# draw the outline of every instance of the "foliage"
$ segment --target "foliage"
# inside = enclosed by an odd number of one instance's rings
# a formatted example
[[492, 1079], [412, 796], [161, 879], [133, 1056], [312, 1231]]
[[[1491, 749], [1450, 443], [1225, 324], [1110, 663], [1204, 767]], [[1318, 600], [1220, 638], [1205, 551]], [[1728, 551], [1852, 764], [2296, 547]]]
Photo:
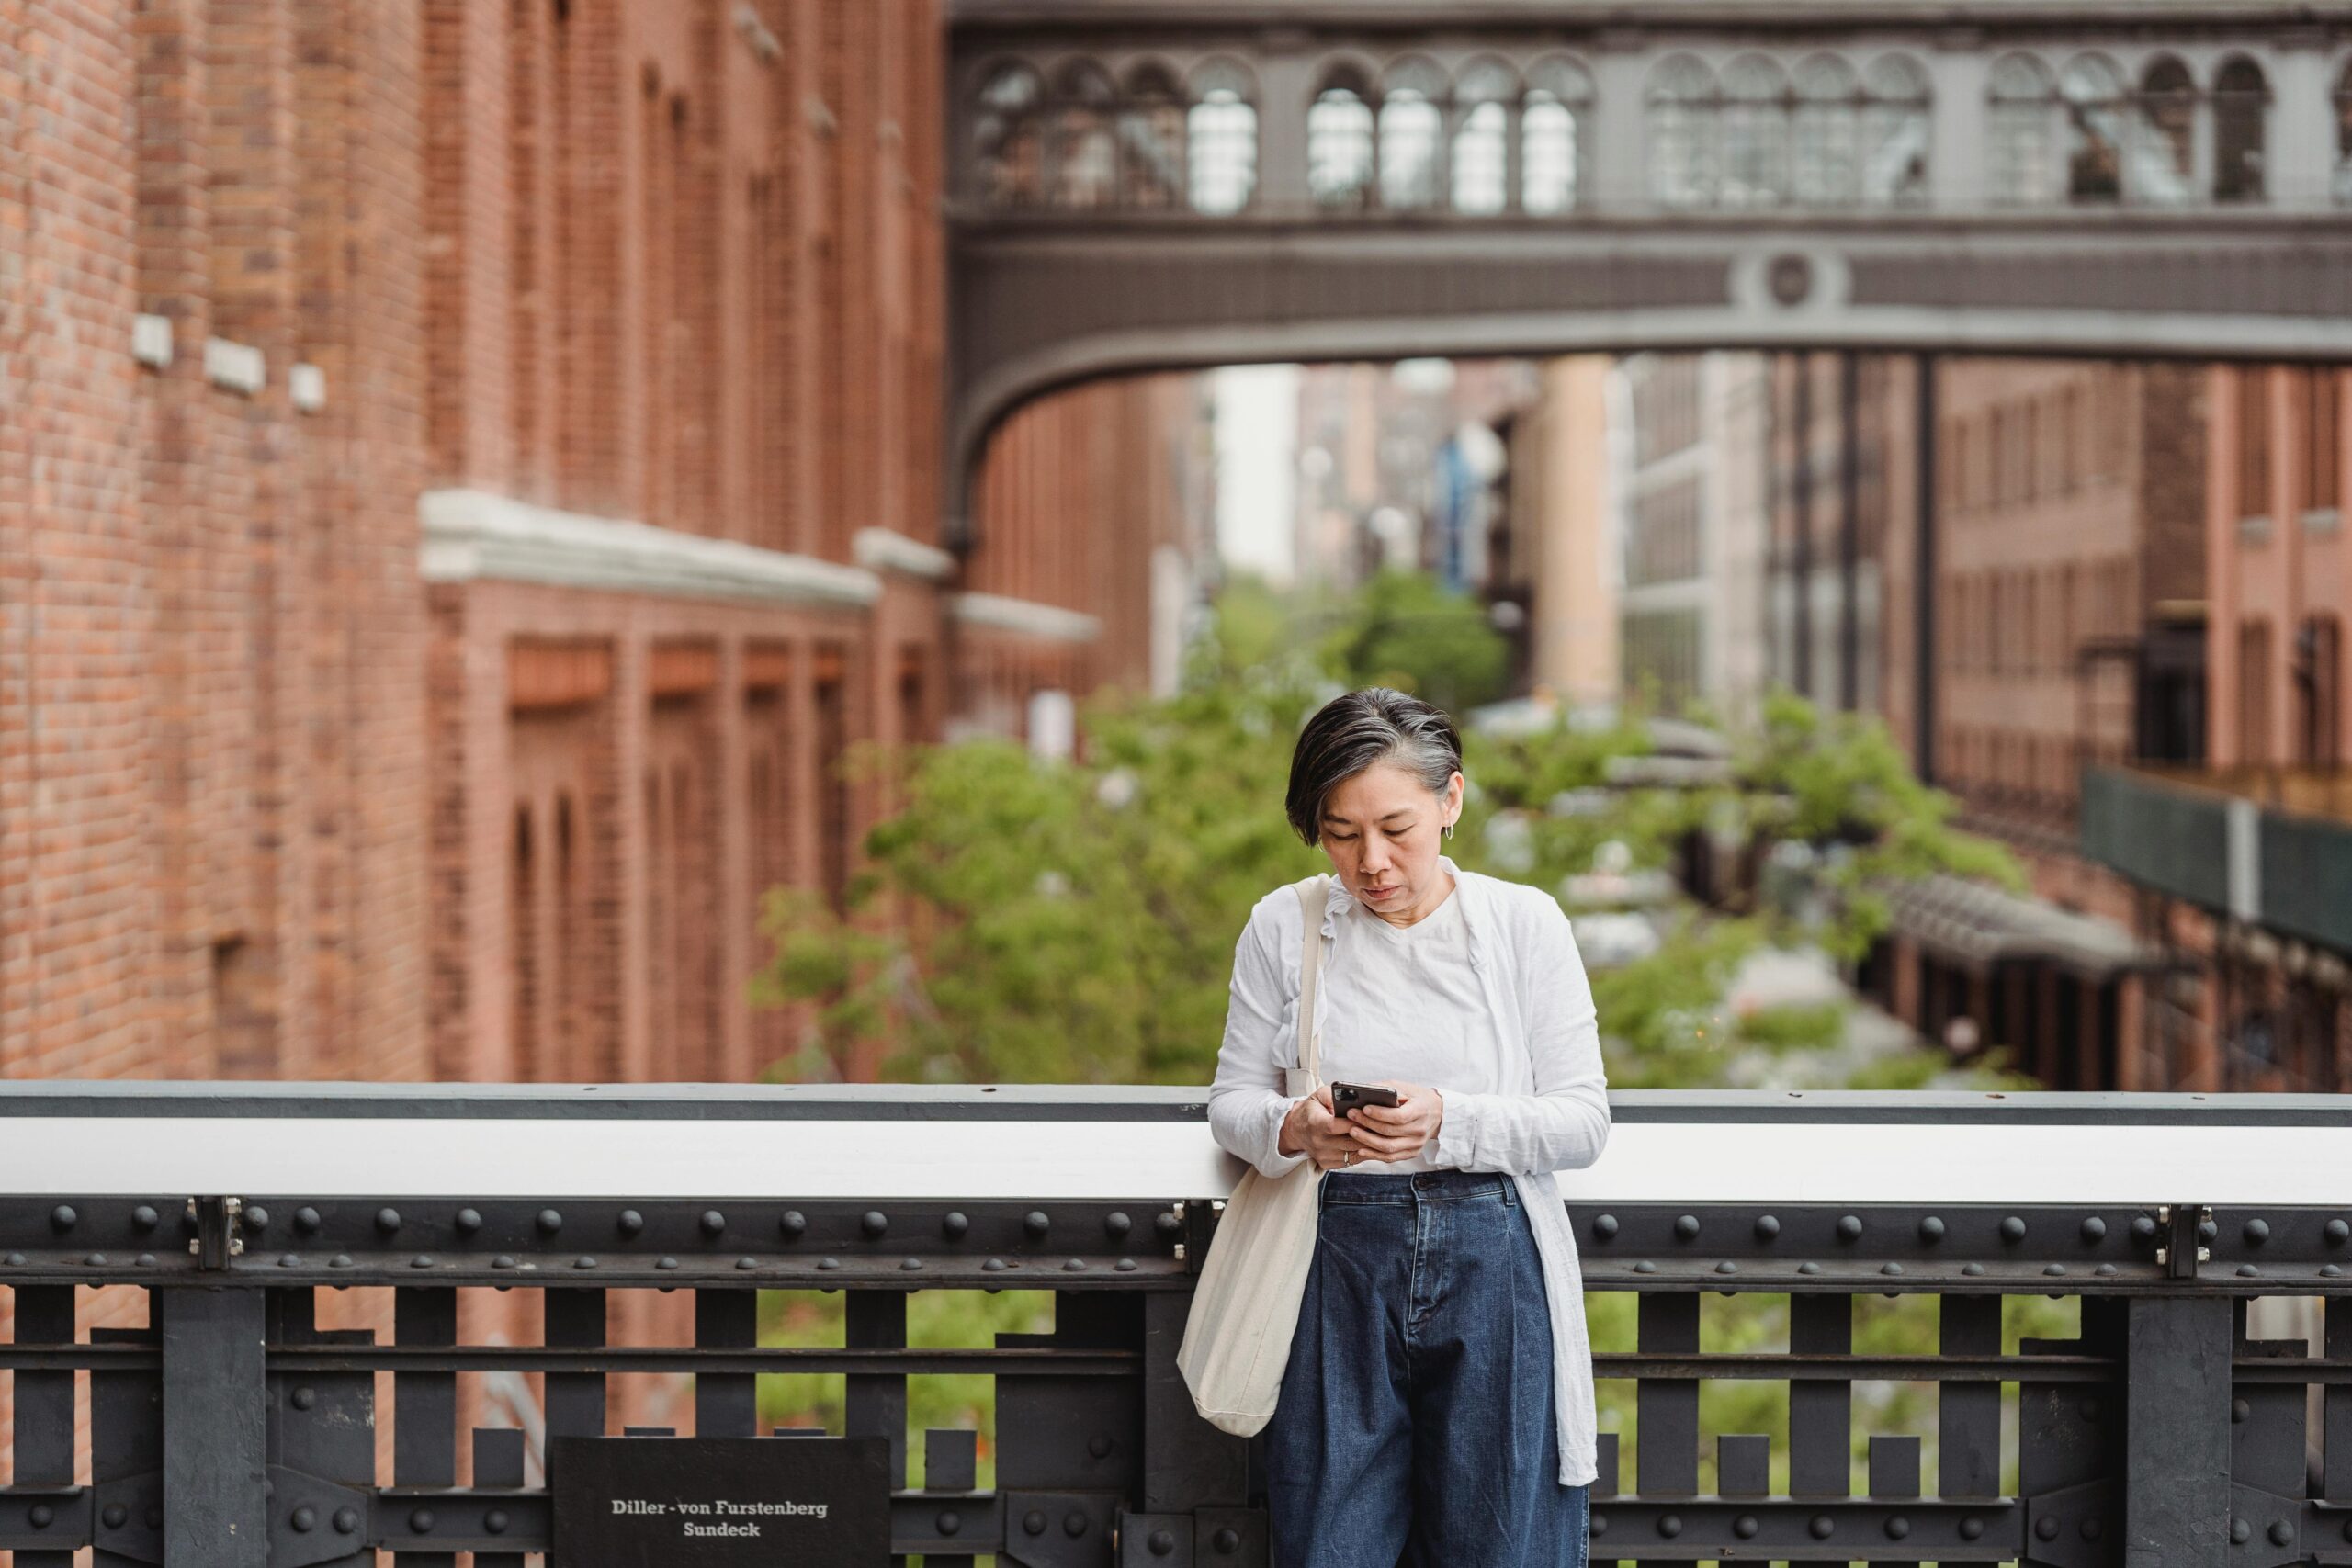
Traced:
[[1447, 590], [1428, 574], [1388, 569], [1373, 577], [1355, 602], [1344, 606], [1320, 645], [1324, 670], [1348, 687], [1384, 683], [1406, 689], [1454, 715], [1505, 694], [1510, 649], [1475, 598]]

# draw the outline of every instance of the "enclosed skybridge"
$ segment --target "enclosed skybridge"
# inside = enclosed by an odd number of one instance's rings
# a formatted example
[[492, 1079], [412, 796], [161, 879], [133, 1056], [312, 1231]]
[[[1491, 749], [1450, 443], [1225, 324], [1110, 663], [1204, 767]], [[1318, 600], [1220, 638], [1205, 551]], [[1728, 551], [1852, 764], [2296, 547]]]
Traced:
[[953, 438], [967, 466], [992, 423], [1041, 389], [1109, 372], [1237, 362], [1676, 347], [1794, 346], [2288, 358], [2352, 356], [2352, 4], [2208, 0], [1961, 0], [1956, 4], [1670, 0], [1645, 6], [1517, 0], [1310, 0], [1274, 7], [1229, 0], [954, 0], [951, 10]]
[[[1030, 1568], [1265, 1568], [1262, 1452], [1198, 1420], [1174, 1364], [1193, 1288], [1239, 1166], [1216, 1148], [1192, 1089], [14, 1084], [0, 1094], [0, 1285], [13, 1301], [14, 1340], [0, 1343], [15, 1467], [0, 1495], [0, 1544], [22, 1568], [53, 1568], [90, 1547], [99, 1567], [294, 1568], [376, 1559], [513, 1568], [552, 1548], [558, 1564], [956, 1562], [983, 1555]], [[1620, 1093], [1603, 1161], [1560, 1179], [1589, 1291], [1637, 1294], [1637, 1335], [1598, 1342], [1602, 1388], [1632, 1391], [1636, 1441], [1605, 1432], [1590, 1517], [1595, 1559], [2269, 1567], [2352, 1557], [2352, 1108], [2341, 1097]], [[1004, 1288], [1051, 1292], [1054, 1328], [967, 1348], [909, 1348], [912, 1292]], [[972, 1430], [909, 1431], [908, 1379], [947, 1372], [994, 1382], [993, 1484], [982, 1486]], [[761, 1431], [754, 1379], [775, 1372], [844, 1374], [842, 1431]], [[610, 1378], [691, 1374], [691, 1430], [610, 1429]], [[842, 1292], [842, 1344], [760, 1343], [759, 1291]], [[693, 1344], [617, 1344], [606, 1331], [616, 1295], [692, 1292]], [[517, 1344], [460, 1342], [458, 1292], [485, 1286], [535, 1297], [539, 1333]], [[1702, 1299], [1754, 1293], [1786, 1301], [1786, 1347], [1704, 1342]], [[1713, 1430], [1700, 1394], [1712, 1379], [1781, 1384], [1788, 1415], [1770, 1431]], [[355, 1285], [391, 1291], [393, 1334], [320, 1327], [319, 1292]], [[519, 1422], [459, 1431], [461, 1377], [526, 1391]], [[141, 1295], [147, 1326], [76, 1329], [78, 1287]], [[2078, 1301], [2078, 1333], [2018, 1340], [2005, 1306]], [[1871, 1314], [1887, 1297], [1937, 1303], [1899, 1348]], [[1933, 1413], [1889, 1414], [1856, 1384], [1932, 1387]]]

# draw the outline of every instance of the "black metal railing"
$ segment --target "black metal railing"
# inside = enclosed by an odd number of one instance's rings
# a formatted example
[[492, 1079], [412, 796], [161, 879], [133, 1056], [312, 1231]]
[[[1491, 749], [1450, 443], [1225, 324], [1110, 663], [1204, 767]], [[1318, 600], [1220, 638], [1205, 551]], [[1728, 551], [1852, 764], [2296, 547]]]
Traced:
[[[761, 1373], [844, 1373], [844, 1438], [887, 1444], [889, 1552], [1044, 1565], [1265, 1562], [1259, 1448], [1198, 1421], [1173, 1362], [1194, 1276], [1237, 1166], [1213, 1148], [1198, 1090], [1065, 1089], [442, 1088], [23, 1084], [0, 1091], [0, 1283], [13, 1290], [13, 1482], [0, 1491], [0, 1543], [22, 1568], [71, 1562], [251, 1568], [356, 1562], [374, 1549], [501, 1568], [551, 1547], [553, 1493], [531, 1484], [523, 1429], [471, 1430], [472, 1484], [457, 1486], [460, 1374], [544, 1373], [542, 1471], [560, 1439], [605, 1436], [612, 1375], [691, 1373], [695, 1437], [755, 1437]], [[1623, 1093], [1603, 1163], [1561, 1178], [1590, 1291], [1637, 1292], [1635, 1344], [1595, 1354], [1605, 1390], [1631, 1388], [1638, 1495], [1626, 1490], [1615, 1435], [1605, 1435], [1591, 1514], [1597, 1559], [2254, 1564], [2346, 1561], [2352, 1523], [2352, 1105], [2321, 1097]], [[967, 1350], [908, 1348], [910, 1294], [940, 1288], [1052, 1290], [1054, 1330]], [[974, 1432], [925, 1431], [923, 1487], [907, 1488], [908, 1377], [949, 1372], [996, 1380], [997, 1484], [978, 1488]], [[1785, 1484], [1772, 1491], [1777, 1432], [1702, 1432], [1699, 1390], [1710, 1379], [1786, 1384]], [[845, 1342], [823, 1348], [757, 1345], [759, 1290], [842, 1292]], [[1708, 1292], [1787, 1297], [1787, 1349], [1707, 1349], [1700, 1308]], [[694, 1292], [692, 1346], [607, 1345], [608, 1297], [642, 1289]], [[533, 1346], [459, 1344], [458, 1289], [486, 1286], [536, 1292], [544, 1332]], [[1857, 1353], [1856, 1303], [1883, 1294], [1938, 1298], [1933, 1345]], [[1858, 1382], [1934, 1384], [1933, 1476], [1922, 1432], [1856, 1432]], [[318, 1328], [317, 1291], [356, 1284], [393, 1291], [393, 1336]], [[2079, 1334], [2003, 1345], [2008, 1298], [2080, 1297]], [[74, 1333], [76, 1286], [145, 1289], [150, 1326]], [[2265, 1295], [2319, 1299], [2320, 1344], [2249, 1337], [2247, 1303]], [[377, 1473], [377, 1374], [391, 1373], [392, 1473]], [[89, 1373], [89, 1427], [77, 1431], [74, 1377]]]

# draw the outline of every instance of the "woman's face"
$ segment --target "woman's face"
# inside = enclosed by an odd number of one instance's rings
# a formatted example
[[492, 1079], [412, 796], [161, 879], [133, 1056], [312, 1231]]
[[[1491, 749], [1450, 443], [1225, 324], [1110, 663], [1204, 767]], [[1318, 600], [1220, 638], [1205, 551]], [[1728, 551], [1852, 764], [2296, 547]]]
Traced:
[[1398, 924], [1410, 924], [1435, 908], [1449, 891], [1440, 862], [1442, 827], [1455, 821], [1461, 809], [1464, 778], [1457, 770], [1442, 794], [1434, 793], [1406, 770], [1391, 762], [1378, 762], [1342, 782], [1329, 792], [1323, 806], [1320, 843], [1347, 890], [1370, 910]]

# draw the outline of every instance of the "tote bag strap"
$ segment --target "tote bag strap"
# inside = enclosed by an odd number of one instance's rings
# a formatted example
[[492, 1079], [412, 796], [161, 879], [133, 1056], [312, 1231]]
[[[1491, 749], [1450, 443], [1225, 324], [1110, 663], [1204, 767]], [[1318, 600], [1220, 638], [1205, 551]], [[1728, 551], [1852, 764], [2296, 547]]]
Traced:
[[1319, 1030], [1316, 1025], [1316, 1003], [1318, 992], [1323, 943], [1320, 940], [1320, 928], [1328, 899], [1328, 876], [1319, 874], [1294, 885], [1301, 903], [1303, 922], [1302, 986], [1297, 1021], [1301, 1038], [1300, 1060], [1312, 1087], [1319, 1087]]

